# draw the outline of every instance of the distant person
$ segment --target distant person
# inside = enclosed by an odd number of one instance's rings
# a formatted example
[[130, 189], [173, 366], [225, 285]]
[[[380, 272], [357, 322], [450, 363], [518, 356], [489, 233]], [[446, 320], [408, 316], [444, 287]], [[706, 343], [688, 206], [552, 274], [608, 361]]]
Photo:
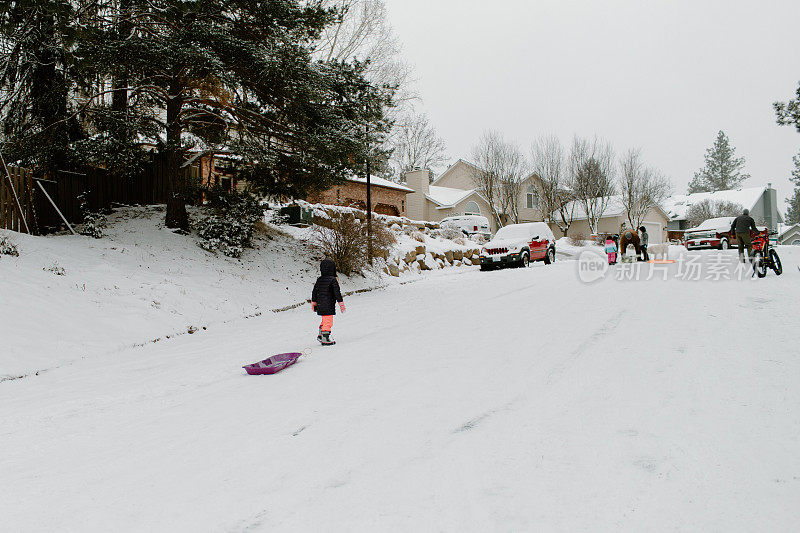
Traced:
[[321, 262], [320, 267], [321, 274], [318, 278], [313, 288], [311, 301], [312, 309], [323, 318], [319, 328], [319, 333], [317, 340], [323, 345], [332, 345], [336, 342], [330, 338], [333, 322], [333, 316], [336, 314], [335, 305], [338, 302], [341, 312], [345, 313], [345, 306], [339, 285], [334, 261], [326, 259]]
[[648, 249], [649, 235], [647, 231], [645, 226], [639, 226], [640, 238], [640, 242], [642, 257], [642, 261], [649, 261]]
[[749, 214], [749, 210], [744, 208], [742, 215], [737, 216], [734, 220], [731, 227], [731, 234], [735, 234], [738, 245], [738, 250], [740, 261], [745, 262], [744, 248], [747, 248], [747, 257], [750, 261], [752, 257], [752, 249], [751, 230], [758, 231], [758, 229], [753, 218]]
[[608, 262], [610, 266], [616, 263], [616, 259], [617, 245], [613, 237], [609, 235], [605, 241], [605, 250], [608, 257]]

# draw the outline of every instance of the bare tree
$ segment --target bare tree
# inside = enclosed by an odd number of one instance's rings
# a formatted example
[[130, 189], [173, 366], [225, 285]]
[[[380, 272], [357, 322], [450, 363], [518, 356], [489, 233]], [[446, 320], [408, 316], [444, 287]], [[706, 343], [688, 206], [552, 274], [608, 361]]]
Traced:
[[446, 147], [445, 142], [437, 135], [435, 130], [424, 114], [410, 114], [403, 119], [396, 125], [396, 133], [394, 137], [392, 159], [400, 177], [406, 172], [416, 169], [433, 168], [442, 166], [447, 161], [445, 153]]
[[582, 206], [587, 217], [591, 233], [597, 233], [597, 224], [608, 206], [612, 196], [615, 192], [614, 178], [615, 166], [613, 149], [607, 142], [601, 141], [596, 137], [591, 141], [576, 136], [573, 141], [569, 159], [569, 165], [570, 185], [576, 201]]
[[657, 170], [649, 167], [645, 167], [641, 159], [641, 153], [639, 149], [632, 149], [620, 158], [619, 167], [619, 176], [621, 201], [626, 213], [627, 218], [632, 227], [639, 227], [647, 213], [653, 208], [660, 205], [671, 193], [671, 185], [668, 179]]
[[318, 40], [315, 51], [317, 56], [328, 61], [335, 60], [350, 60], [369, 61], [365, 77], [370, 81], [378, 85], [387, 85], [398, 88], [395, 94], [395, 101], [400, 110], [405, 104], [417, 99], [417, 95], [411, 90], [412, 76], [412, 68], [402, 59], [400, 42], [388, 21], [387, 9], [384, 0], [322, 0], [323, 7], [335, 9], [341, 13], [339, 21], [327, 27]]
[[741, 204], [727, 201], [714, 201], [710, 199], [706, 199], [693, 205], [687, 210], [686, 217], [691, 227], [695, 227], [704, 221], [712, 218], [733, 216], [737, 216], [741, 214], [744, 208]]
[[527, 171], [527, 163], [519, 148], [515, 145], [504, 140], [498, 132], [490, 131], [484, 133], [480, 140], [473, 150], [473, 158], [476, 165], [473, 171], [473, 179], [476, 187], [489, 203], [492, 211], [492, 215], [498, 227], [501, 227], [510, 221], [514, 223], [519, 223], [519, 205], [522, 183]]
[[539, 205], [545, 220], [550, 224], [555, 224], [566, 237], [574, 216], [575, 202], [570, 202], [571, 194], [566, 190], [567, 170], [565, 159], [564, 150], [560, 141], [555, 135], [538, 138], [531, 147], [531, 156], [533, 173], [539, 178], [538, 194], [539, 198]]

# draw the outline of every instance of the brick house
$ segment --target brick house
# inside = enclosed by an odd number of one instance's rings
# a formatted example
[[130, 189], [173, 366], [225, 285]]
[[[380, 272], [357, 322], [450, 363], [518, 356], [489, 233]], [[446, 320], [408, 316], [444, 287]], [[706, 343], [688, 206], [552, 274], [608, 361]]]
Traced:
[[[378, 177], [371, 177], [370, 182], [372, 209], [373, 213], [395, 216], [407, 216], [406, 195], [414, 192], [412, 188]], [[323, 192], [313, 194], [306, 198], [308, 202], [359, 208], [366, 211], [366, 178], [360, 177], [349, 177], [346, 181]]]

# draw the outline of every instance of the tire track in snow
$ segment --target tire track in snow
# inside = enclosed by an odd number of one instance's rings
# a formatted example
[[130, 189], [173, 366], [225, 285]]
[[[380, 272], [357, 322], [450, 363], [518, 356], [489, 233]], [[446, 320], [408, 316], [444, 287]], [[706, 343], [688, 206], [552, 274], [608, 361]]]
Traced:
[[593, 333], [572, 351], [565, 359], [558, 363], [548, 372], [546, 383], [549, 386], [557, 382], [568, 368], [574, 365], [577, 360], [583, 355], [590, 346], [594, 345], [617, 329], [627, 311], [622, 310], [606, 321]]

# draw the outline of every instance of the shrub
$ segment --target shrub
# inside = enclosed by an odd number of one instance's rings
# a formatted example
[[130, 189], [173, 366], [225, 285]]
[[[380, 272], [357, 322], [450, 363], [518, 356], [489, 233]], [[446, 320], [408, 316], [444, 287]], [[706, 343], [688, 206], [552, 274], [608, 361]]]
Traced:
[[[313, 229], [313, 242], [324, 256], [334, 261], [338, 272], [348, 276], [353, 273], [360, 272], [367, 266], [369, 241], [366, 229], [366, 222], [360, 220], [351, 213], [339, 212], [332, 214], [326, 226], [315, 225]], [[391, 247], [396, 241], [394, 234], [382, 222], [373, 219], [371, 224], [373, 256], [387, 256]]]
[[462, 236], [455, 239], [453, 239], [454, 243], [464, 246], [466, 245], [466, 241], [463, 236]]
[[0, 237], [0, 255], [7, 255], [17, 257], [19, 256], [19, 250], [16, 244], [12, 241], [6, 236], [2, 236], [4, 237]]
[[419, 231], [414, 231], [416, 232], [411, 233], [411, 238], [419, 242], [424, 243], [425, 241], [425, 236], [423, 233]]
[[570, 243], [571, 244], [578, 247], [583, 246], [583, 244], [586, 239], [586, 238], [583, 234], [577, 233], [569, 237]]
[[469, 239], [473, 242], [480, 245], [484, 244], [487, 242], [484, 236], [481, 234], [476, 233], [469, 236]]
[[447, 222], [441, 226], [440, 231], [441, 234], [445, 239], [454, 240], [463, 236], [463, 233], [459, 227], [455, 224], [451, 222]]
[[210, 195], [213, 214], [201, 220], [196, 227], [201, 240], [199, 244], [202, 248], [214, 252], [218, 251], [227, 256], [238, 258], [242, 255], [244, 248], [250, 246], [256, 222], [263, 218], [263, 210], [257, 198], [248, 193], [213, 191]]
[[87, 192], [83, 192], [77, 197], [79, 201], [79, 210], [82, 217], [82, 222], [77, 229], [80, 234], [89, 236], [98, 239], [103, 237], [103, 229], [106, 225], [106, 216], [99, 212], [91, 211], [88, 205]]
[[407, 225], [402, 228], [402, 233], [406, 235], [411, 236], [416, 230], [413, 226], [409, 225]]

